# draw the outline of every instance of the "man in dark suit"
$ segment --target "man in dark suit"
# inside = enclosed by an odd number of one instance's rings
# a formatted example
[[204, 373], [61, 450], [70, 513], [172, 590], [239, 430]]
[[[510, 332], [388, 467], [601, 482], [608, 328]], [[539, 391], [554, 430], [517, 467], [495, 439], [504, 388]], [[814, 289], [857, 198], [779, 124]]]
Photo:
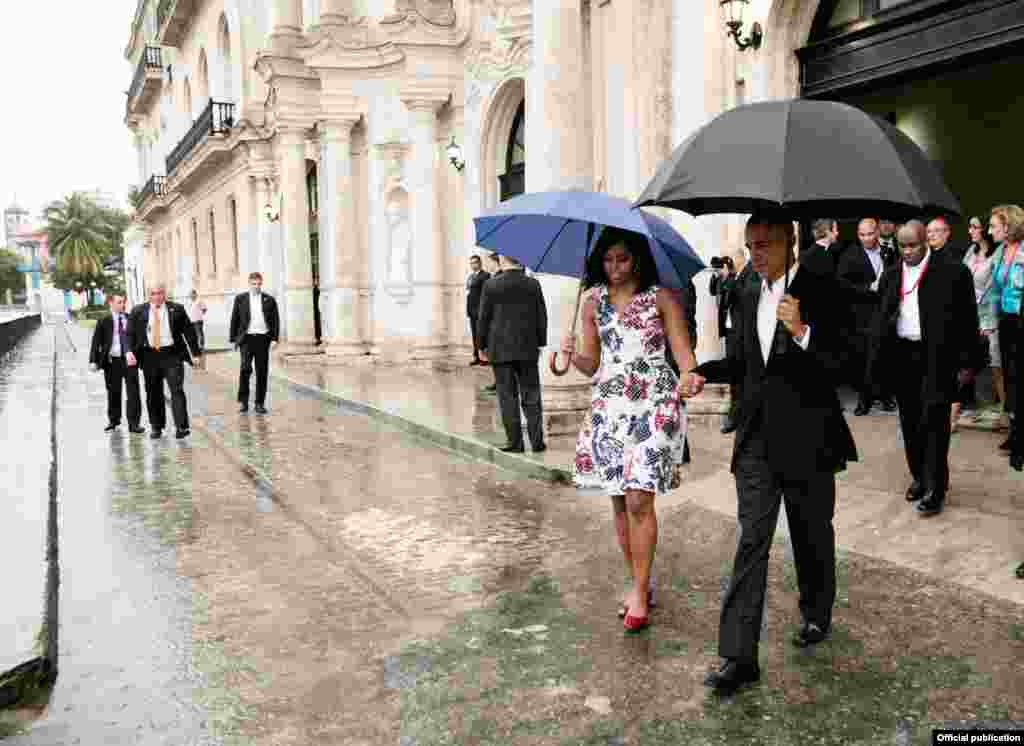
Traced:
[[508, 257], [501, 257], [503, 273], [485, 283], [481, 301], [478, 329], [481, 356], [492, 364], [496, 376], [498, 399], [508, 442], [501, 451], [522, 453], [524, 446], [519, 403], [527, 418], [530, 443], [534, 453], [546, 450], [543, 432], [541, 393], [538, 364], [541, 347], [546, 346], [547, 322], [546, 306], [540, 282], [526, 275], [522, 266]]
[[162, 284], [150, 289], [150, 302], [138, 305], [131, 313], [128, 325], [128, 366], [141, 364], [146, 384], [147, 410], [152, 439], [159, 439], [166, 424], [166, 404], [163, 392], [163, 385], [165, 380], [171, 393], [172, 412], [176, 428], [176, 437], [180, 439], [190, 434], [186, 400], [183, 388], [185, 361], [196, 367], [202, 364], [201, 352], [195, 329], [183, 305], [166, 300], [166, 290]]
[[898, 244], [896, 236], [897, 226], [893, 220], [886, 218], [882, 218], [879, 222], [880, 235], [879, 240], [879, 245], [885, 268], [893, 267], [899, 262], [899, 255]]
[[949, 480], [948, 457], [951, 424], [950, 407], [959, 387], [971, 379], [981, 362], [977, 360], [979, 327], [972, 275], [964, 265], [938, 257], [927, 245], [925, 226], [914, 219], [899, 230], [898, 240], [903, 263], [885, 272], [881, 285], [882, 305], [873, 340], [872, 377], [891, 377], [895, 384], [905, 451], [913, 482], [905, 495], [922, 515], [934, 515], [942, 510]]
[[249, 276], [250, 291], [235, 296], [229, 327], [229, 341], [241, 351], [241, 362], [237, 397], [241, 413], [248, 412], [249, 387], [254, 362], [256, 372], [255, 411], [260, 414], [266, 414], [265, 402], [268, 385], [269, 359], [270, 347], [278, 345], [280, 325], [278, 309], [275, 299], [261, 290], [263, 280], [260, 272], [252, 272]]
[[103, 370], [108, 399], [108, 424], [104, 430], [109, 433], [120, 425], [122, 410], [122, 388], [126, 389], [127, 417], [130, 433], [145, 433], [140, 425], [141, 415], [141, 402], [138, 369], [137, 365], [128, 365], [127, 356], [130, 350], [128, 339], [128, 316], [125, 311], [125, 296], [112, 294], [109, 298], [110, 315], [100, 319], [95, 328], [91, 344], [89, 362], [94, 370]]
[[950, 241], [952, 230], [946, 219], [940, 216], [930, 221], [926, 227], [926, 235], [928, 247], [934, 258], [955, 263], [962, 263], [968, 245], [957, 245]]
[[469, 259], [470, 273], [466, 281], [466, 310], [471, 329], [473, 345], [473, 361], [469, 364], [473, 366], [483, 364], [479, 356], [479, 343], [477, 329], [477, 321], [479, 314], [480, 301], [484, 285], [491, 275], [482, 269], [480, 256], [474, 255]]
[[704, 681], [718, 693], [726, 694], [759, 679], [758, 649], [767, 580], [769, 553], [781, 504], [785, 500], [800, 594], [802, 625], [793, 642], [801, 648], [823, 640], [829, 632], [835, 595], [835, 540], [832, 522], [835, 502], [835, 474], [857, 458], [856, 447], [841, 410], [835, 387], [835, 347], [840, 342], [835, 313], [836, 281], [816, 268], [789, 265], [797, 239], [791, 222], [778, 215], [754, 216], [748, 221], [746, 236], [752, 264], [761, 281], [749, 284], [739, 293], [732, 315], [739, 341], [729, 358], [704, 364], [695, 371], [711, 382], [743, 381], [731, 468], [736, 480], [740, 534], [730, 586], [722, 604], [719, 643], [723, 664]]
[[840, 258], [837, 271], [837, 277], [844, 296], [852, 311], [853, 327], [847, 350], [850, 370], [853, 377], [851, 381], [858, 390], [858, 403], [854, 411], [855, 416], [868, 415], [875, 400], [880, 399], [884, 410], [890, 412], [896, 410], [896, 404], [890, 392], [874, 389], [868, 382], [868, 358], [871, 339], [880, 302], [878, 287], [885, 268], [879, 244], [879, 222], [873, 218], [864, 218], [858, 225], [858, 245], [851, 246]]
[[806, 268], [813, 265], [823, 274], [836, 275], [841, 248], [838, 242], [839, 232], [838, 222], [831, 218], [823, 218], [814, 221], [812, 225], [812, 234], [815, 242], [809, 245], [801, 252], [800, 261]]
[[[723, 268], [716, 270], [716, 274], [710, 280], [709, 291], [712, 296], [716, 297], [718, 305], [717, 313], [719, 336], [723, 339], [727, 357], [730, 350], [735, 344], [734, 328], [731, 321], [731, 311], [735, 304], [735, 297], [740, 283], [744, 283], [750, 278], [749, 260], [739, 275], [735, 271], [735, 265], [729, 257], [723, 257], [723, 260], [728, 260]], [[720, 429], [722, 434], [729, 434], [736, 430], [736, 411], [739, 399], [738, 384], [734, 383], [730, 385], [730, 409]], [[691, 336], [692, 345], [696, 348], [696, 343]]]

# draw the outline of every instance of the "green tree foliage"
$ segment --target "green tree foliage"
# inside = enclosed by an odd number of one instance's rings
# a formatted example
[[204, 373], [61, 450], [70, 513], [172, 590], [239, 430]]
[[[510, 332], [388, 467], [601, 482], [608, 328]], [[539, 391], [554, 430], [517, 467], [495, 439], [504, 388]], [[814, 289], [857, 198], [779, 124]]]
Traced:
[[0, 249], [0, 303], [4, 303], [8, 289], [15, 293], [25, 290], [25, 275], [16, 269], [21, 261], [20, 254], [6, 249]]
[[44, 212], [47, 226], [51, 256], [51, 278], [55, 287], [68, 290], [78, 290], [76, 283], [81, 282], [84, 289], [94, 282], [101, 288], [109, 288], [114, 281], [121, 285], [121, 278], [108, 277], [104, 270], [105, 265], [123, 266], [123, 235], [132, 219], [124, 210], [97, 206], [88, 196], [74, 192], [62, 200], [51, 203]]

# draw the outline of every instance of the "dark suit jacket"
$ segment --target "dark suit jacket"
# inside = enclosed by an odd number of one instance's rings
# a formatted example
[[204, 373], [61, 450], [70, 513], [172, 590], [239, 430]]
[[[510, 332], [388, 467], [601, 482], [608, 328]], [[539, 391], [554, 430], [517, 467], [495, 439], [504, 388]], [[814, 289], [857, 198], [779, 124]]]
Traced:
[[844, 251], [839, 260], [836, 274], [843, 295], [851, 310], [856, 331], [869, 334], [874, 325], [880, 301], [880, 294], [870, 290], [870, 285], [878, 278], [862, 246], [855, 244]]
[[[786, 335], [785, 353], [772, 349], [768, 362], [764, 363], [757, 331], [757, 312], [762, 283], [747, 282], [739, 290], [732, 320], [739, 340], [728, 358], [703, 364], [697, 370], [712, 383], [742, 383], [741, 396], [737, 409], [737, 426], [732, 466], [734, 470], [737, 455], [751, 437], [757, 434], [764, 440], [771, 467], [789, 479], [805, 479], [813, 475], [842, 470], [848, 461], [857, 461], [856, 446], [842, 412], [835, 387], [839, 373], [835, 348], [842, 343], [835, 312], [836, 285], [833, 277], [801, 265], [787, 292], [800, 300], [802, 319], [812, 327], [807, 351]], [[779, 323], [777, 334], [783, 334]]]
[[480, 349], [487, 352], [488, 357], [492, 363], [536, 360], [539, 356], [539, 349], [547, 344], [546, 338], [548, 321], [545, 301], [540, 283], [520, 270], [507, 270], [485, 282], [477, 325]]
[[[173, 350], [183, 361], [192, 364], [192, 355], [200, 357], [201, 353], [195, 328], [191, 322], [184, 306], [170, 301], [165, 301], [170, 322], [173, 341]], [[129, 315], [128, 326], [128, 334], [129, 348], [140, 360], [148, 343], [147, 336], [150, 308], [149, 302], [136, 306]]]
[[717, 299], [718, 332], [720, 337], [725, 337], [727, 332], [726, 325], [727, 314], [733, 301], [732, 296], [735, 290], [737, 282], [737, 274], [722, 276], [717, 274], [711, 278], [709, 285], [709, 293]]
[[[251, 320], [250, 293], [245, 292], [237, 295], [234, 301], [229, 327], [229, 340], [231, 344], [238, 345], [248, 331]], [[279, 338], [280, 321], [276, 300], [271, 296], [265, 293], [261, 293], [261, 304], [270, 340], [276, 342]]]
[[490, 274], [483, 270], [474, 274], [470, 281], [467, 294], [466, 307], [467, 316], [472, 317], [478, 316], [480, 303], [484, 285], [491, 276]]
[[[922, 337], [927, 364], [925, 378], [921, 383], [923, 403], [936, 404], [952, 402], [959, 387], [956, 374], [963, 369], [976, 370], [980, 365], [978, 358], [979, 323], [972, 276], [966, 267], [932, 254], [918, 289]], [[899, 374], [900, 360], [895, 352], [902, 283], [902, 264], [885, 271], [881, 285], [882, 304], [873, 334], [870, 373], [871, 381], [891, 380]]]
[[800, 264], [818, 273], [834, 276], [837, 274], [839, 260], [843, 252], [843, 247], [838, 241], [826, 248], [815, 242], [806, 247], [801, 253]]
[[[91, 341], [89, 363], [97, 365], [101, 369], [107, 367], [110, 362], [109, 354], [112, 346], [114, 329], [113, 324], [113, 315], [109, 314], [98, 321]], [[130, 325], [130, 316], [126, 311], [126, 335]], [[122, 350], [122, 354], [128, 353], [128, 349]]]

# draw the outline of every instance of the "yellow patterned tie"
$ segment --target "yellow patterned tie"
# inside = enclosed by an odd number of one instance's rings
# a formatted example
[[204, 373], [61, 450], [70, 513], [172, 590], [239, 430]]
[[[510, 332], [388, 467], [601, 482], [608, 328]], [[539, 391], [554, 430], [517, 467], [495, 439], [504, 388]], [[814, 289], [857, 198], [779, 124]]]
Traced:
[[159, 309], [155, 307], [155, 315], [152, 330], [153, 328], [153, 347], [156, 351], [160, 351], [160, 342], [161, 338], [160, 327], [160, 323], [161, 315]]

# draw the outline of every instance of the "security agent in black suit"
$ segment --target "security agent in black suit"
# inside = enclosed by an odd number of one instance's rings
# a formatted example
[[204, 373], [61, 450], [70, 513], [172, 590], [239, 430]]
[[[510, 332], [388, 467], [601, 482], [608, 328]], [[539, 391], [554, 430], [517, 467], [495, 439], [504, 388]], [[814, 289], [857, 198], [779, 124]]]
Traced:
[[128, 315], [125, 311], [125, 297], [121, 295], [111, 295], [108, 302], [111, 314], [99, 320], [95, 328], [91, 343], [89, 362], [94, 370], [103, 370], [108, 399], [108, 424], [104, 430], [109, 433], [120, 425], [122, 410], [122, 387], [126, 390], [128, 423], [130, 433], [141, 433], [145, 430], [140, 427], [141, 413], [141, 402], [138, 369], [137, 365], [128, 365], [127, 354], [130, 350], [128, 339]]
[[916, 510], [923, 515], [934, 515], [942, 510], [949, 479], [950, 407], [960, 385], [970, 380], [982, 362], [978, 360], [979, 324], [972, 276], [966, 267], [939, 257], [927, 247], [924, 224], [913, 219], [897, 232], [903, 263], [885, 272], [881, 287], [882, 305], [873, 340], [871, 375], [876, 377], [887, 376], [894, 382], [907, 461], [913, 480], [906, 494], [908, 501], [917, 501]]
[[814, 238], [814, 242], [803, 248], [800, 255], [800, 264], [806, 267], [813, 267], [821, 273], [835, 276], [837, 271], [839, 259], [843, 252], [841, 244], [838, 242], [839, 234], [838, 222], [831, 218], [822, 218], [814, 221], [812, 225], [812, 234]]
[[[852, 372], [852, 381], [858, 391], [858, 403], [854, 411], [854, 416], [863, 416], [870, 412], [873, 402], [877, 399], [881, 400], [883, 410], [890, 412], [896, 410], [896, 403], [888, 390], [877, 390], [869, 383], [868, 361], [872, 335], [881, 299], [878, 289], [885, 267], [878, 241], [880, 233], [878, 221], [873, 218], [864, 218], [858, 225], [858, 243], [852, 246], [840, 257], [837, 272], [837, 278], [847, 305], [852, 309], [852, 327], [847, 346], [848, 370]], [[877, 381], [881, 386], [887, 381]]]
[[[735, 271], [735, 266], [730, 257], [721, 257], [719, 267], [712, 258], [712, 267], [717, 271], [709, 283], [709, 293], [717, 299], [717, 313], [719, 337], [725, 340], [726, 356], [731, 347], [735, 345], [736, 339], [730, 319], [730, 313], [735, 303], [735, 298], [739, 285], [748, 281], [750, 273], [748, 261], [739, 275]], [[739, 398], [738, 383], [730, 384], [730, 409], [720, 429], [722, 434], [729, 434], [736, 430], [736, 410]]]
[[[241, 351], [241, 362], [237, 397], [241, 413], [248, 412], [249, 387], [254, 362], [256, 373], [255, 412], [266, 414], [265, 402], [268, 385], [270, 347], [278, 344], [280, 325], [279, 314], [275, 299], [262, 291], [262, 276], [258, 271], [249, 274], [250, 292], [238, 294], [234, 301], [229, 328], [229, 341]], [[254, 314], [254, 307], [258, 312]]]
[[520, 413], [520, 401], [527, 420], [530, 443], [534, 453], [546, 450], [543, 432], [541, 393], [538, 364], [541, 348], [546, 346], [548, 320], [542, 289], [537, 279], [526, 276], [523, 267], [508, 257], [502, 257], [503, 272], [485, 283], [477, 326], [481, 356], [492, 364], [495, 373], [500, 409], [508, 443], [501, 450], [508, 452], [524, 452], [524, 446]]
[[159, 439], [166, 424], [166, 404], [163, 393], [163, 385], [165, 380], [171, 393], [172, 412], [176, 428], [176, 437], [180, 439], [190, 434], [186, 400], [183, 388], [185, 362], [201, 367], [202, 359], [196, 331], [183, 306], [166, 300], [166, 290], [162, 284], [150, 289], [150, 302], [136, 306], [130, 315], [128, 327], [129, 352], [127, 365], [141, 364], [146, 384], [147, 410], [152, 439]]
[[480, 302], [484, 285], [491, 275], [482, 269], [482, 263], [479, 256], [470, 256], [470, 274], [467, 279], [466, 284], [467, 297], [466, 302], [466, 311], [471, 330], [473, 345], [473, 360], [470, 364], [471, 366], [483, 364], [479, 356], [479, 343], [477, 329], [477, 322], [479, 315]]
[[696, 371], [711, 382], [743, 381], [732, 463], [737, 488], [740, 535], [729, 589], [723, 600], [718, 650], [724, 661], [720, 669], [709, 675], [704, 683], [723, 695], [759, 678], [758, 647], [766, 589], [769, 554], [781, 501], [785, 500], [800, 594], [799, 606], [803, 623], [793, 642], [802, 647], [821, 641], [829, 632], [835, 595], [835, 540], [832, 522], [835, 502], [835, 474], [857, 458], [856, 447], [841, 410], [835, 387], [836, 367], [834, 349], [839, 337], [835, 314], [836, 281], [816, 269], [802, 266], [786, 269], [797, 240], [791, 223], [781, 216], [752, 216], [746, 234], [753, 267], [763, 281], [743, 288], [733, 311], [739, 341], [731, 356], [701, 365]]

